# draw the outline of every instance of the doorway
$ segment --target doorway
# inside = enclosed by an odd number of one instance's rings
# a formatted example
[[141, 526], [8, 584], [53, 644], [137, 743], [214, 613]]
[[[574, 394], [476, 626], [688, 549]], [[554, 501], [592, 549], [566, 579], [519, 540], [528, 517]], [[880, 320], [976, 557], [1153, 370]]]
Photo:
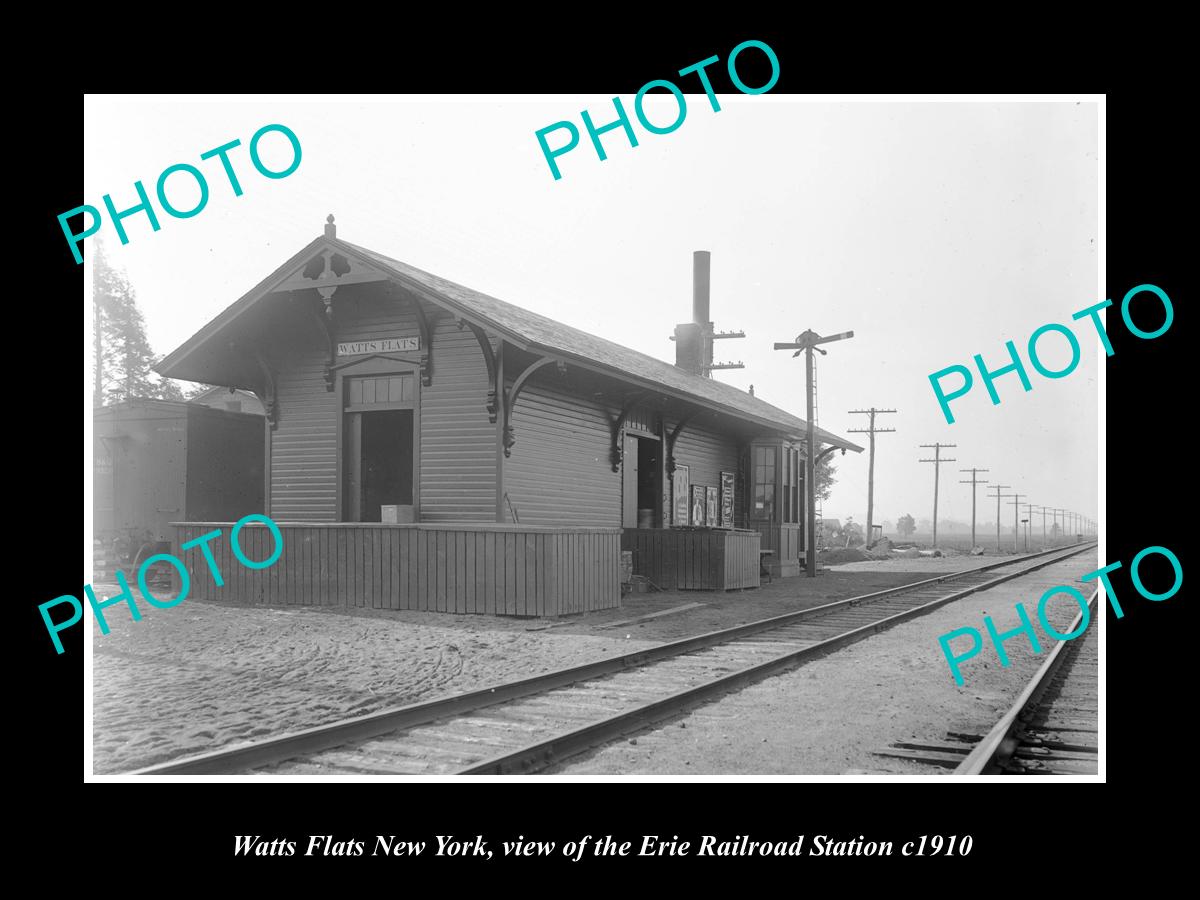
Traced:
[[404, 373], [346, 379], [346, 401], [343, 423], [344, 492], [346, 520], [358, 522], [415, 522], [416, 492], [416, 420], [415, 384], [412, 374]]
[[622, 526], [626, 528], [660, 528], [662, 519], [662, 475], [661, 440], [654, 437], [626, 434], [624, 440], [623, 465], [623, 507]]
[[413, 412], [409, 410], [383, 410], [351, 414], [351, 451], [349, 455], [351, 485], [350, 496], [352, 521], [382, 522], [382, 506], [389, 505], [412, 508], [413, 504]]

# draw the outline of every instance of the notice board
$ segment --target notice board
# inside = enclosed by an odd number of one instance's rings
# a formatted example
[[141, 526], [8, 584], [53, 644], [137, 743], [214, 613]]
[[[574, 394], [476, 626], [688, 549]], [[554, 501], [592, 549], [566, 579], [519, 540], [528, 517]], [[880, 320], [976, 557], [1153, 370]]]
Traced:
[[734, 528], [734, 489], [735, 477], [733, 472], [720, 472], [721, 483], [720, 488], [720, 508], [719, 527], [726, 528]]
[[700, 485], [693, 485], [691, 488], [691, 520], [690, 524], [693, 526], [702, 526], [706, 525], [706, 491], [704, 486]]
[[689, 467], [685, 465], [677, 465], [672, 476], [672, 494], [673, 510], [672, 521], [674, 525], [680, 526], [689, 525]]

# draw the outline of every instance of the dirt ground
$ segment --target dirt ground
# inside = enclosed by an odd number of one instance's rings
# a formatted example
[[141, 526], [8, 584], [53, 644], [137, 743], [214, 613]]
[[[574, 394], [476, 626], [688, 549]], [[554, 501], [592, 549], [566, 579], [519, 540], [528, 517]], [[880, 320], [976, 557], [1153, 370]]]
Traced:
[[633, 650], [648, 643], [613, 633], [586, 636], [527, 631], [524, 621], [418, 613], [384, 614], [368, 611], [351, 614], [312, 609], [254, 609], [189, 600], [174, 610], [153, 610], [137, 623], [112, 621], [112, 632], [105, 637], [94, 631], [94, 771], [98, 774], [126, 771], [187, 754], [472, 689]]
[[[814, 580], [791, 578], [739, 593], [671, 592], [628, 595], [620, 608], [555, 621], [415, 612], [246, 607], [192, 599], [171, 610], [148, 610], [137, 624], [123, 617], [124, 607], [113, 607], [107, 637], [93, 621], [94, 771], [98, 774], [126, 771], [191, 753], [473, 689], [696, 634], [982, 564], [976, 557], [875, 562], [876, 571], [829, 570]], [[669, 614], [641, 622], [629, 620], [665, 610]]]
[[[1005, 631], [1019, 624], [1013, 604], [1021, 600], [1036, 623], [1036, 605], [1043, 592], [1056, 585], [1074, 585], [1087, 597], [1093, 586], [1080, 584], [1079, 576], [1097, 568], [1094, 550], [988, 591], [971, 596], [785, 673], [731, 694], [664, 725], [566, 763], [546, 774], [595, 775], [733, 775], [948, 774], [948, 769], [873, 755], [896, 741], [945, 741], [947, 731], [984, 734], [1011, 704], [1055, 643], [1044, 637], [1041, 655], [1034, 655], [1025, 637], [1005, 642], [1011, 666], [1002, 668], [985, 635], [982, 653], [962, 665], [965, 686], [957, 687], [936, 638], [954, 629], [971, 625], [983, 631], [982, 616], [992, 614], [998, 630]], [[1048, 617], [1057, 629], [1065, 633], [1079, 606], [1063, 595], [1048, 603]], [[1098, 628], [1096, 615], [1089, 626]]]

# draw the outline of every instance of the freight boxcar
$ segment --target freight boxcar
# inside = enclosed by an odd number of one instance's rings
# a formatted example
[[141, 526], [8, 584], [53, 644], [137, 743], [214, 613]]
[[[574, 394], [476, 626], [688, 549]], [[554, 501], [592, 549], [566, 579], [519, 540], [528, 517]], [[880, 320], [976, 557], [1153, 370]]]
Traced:
[[223, 410], [188, 402], [136, 399], [94, 410], [94, 443], [93, 520], [98, 569], [111, 571], [113, 564], [131, 565], [140, 550], [157, 544], [168, 548], [173, 532], [170, 523], [181, 521], [235, 521], [247, 514], [264, 512], [264, 464], [266, 420], [264, 416]]

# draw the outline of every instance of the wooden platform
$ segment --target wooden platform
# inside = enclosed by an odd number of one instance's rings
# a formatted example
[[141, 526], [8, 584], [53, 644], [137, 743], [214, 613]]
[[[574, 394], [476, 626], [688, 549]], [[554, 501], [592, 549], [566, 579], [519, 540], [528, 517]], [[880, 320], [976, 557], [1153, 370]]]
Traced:
[[804, 562], [805, 554], [802, 539], [802, 530], [801, 525], [757, 522], [752, 522], [751, 526], [761, 535], [761, 550], [772, 550], [772, 555], [766, 559], [766, 565], [773, 578], [795, 577], [800, 574]]
[[[242, 566], [233, 555], [229, 540], [232, 523], [177, 523], [173, 553], [184, 562], [192, 579], [190, 597], [274, 605], [351, 607], [525, 616], [554, 616], [620, 606], [620, 528], [544, 528], [489, 524], [471, 525], [345, 523], [278, 523], [285, 544], [281, 558], [268, 569], [254, 570]], [[274, 549], [268, 529], [256, 524], [244, 527], [238, 537], [243, 553], [252, 560], [266, 560]], [[198, 546], [181, 554], [180, 545], [220, 527], [223, 537], [210, 543], [225, 585], [217, 587]]]
[[664, 590], [727, 590], [760, 586], [760, 536], [756, 531], [700, 528], [671, 528], [667, 529], [625, 529], [622, 535], [621, 549], [633, 551], [634, 573], [645, 577]]

